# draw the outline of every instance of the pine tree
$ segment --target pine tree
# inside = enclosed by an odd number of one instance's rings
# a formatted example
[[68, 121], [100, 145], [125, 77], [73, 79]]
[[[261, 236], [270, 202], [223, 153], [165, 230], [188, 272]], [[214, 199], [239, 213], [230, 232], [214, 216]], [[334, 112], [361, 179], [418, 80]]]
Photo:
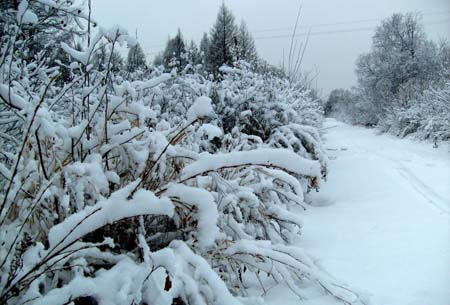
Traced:
[[231, 11], [223, 3], [219, 10], [217, 17], [216, 22], [211, 31], [211, 38], [208, 50], [207, 63], [207, 69], [216, 76], [219, 74], [219, 68], [225, 64], [231, 66], [234, 60], [234, 50], [237, 44], [237, 29], [234, 17]]
[[163, 54], [163, 60], [165, 68], [171, 68], [176, 67], [180, 71], [186, 66], [187, 62], [185, 57], [186, 51], [186, 46], [179, 28], [177, 34], [174, 38], [168, 40], [166, 47]]
[[250, 63], [256, 63], [258, 58], [256, 49], [254, 41], [252, 36], [248, 30], [245, 22], [242, 20], [239, 28], [237, 36], [238, 44], [236, 50], [236, 55], [238, 60], [244, 60]]
[[200, 62], [201, 63], [203, 67], [203, 71], [207, 71], [208, 69], [209, 59], [209, 55], [210, 39], [207, 33], [205, 32], [200, 42], [199, 48]]
[[106, 44], [102, 44], [94, 55], [93, 58], [93, 64], [96, 69], [100, 71], [104, 71], [108, 69], [108, 65], [110, 65], [109, 68], [114, 72], [118, 72], [122, 69], [124, 65], [124, 61], [120, 53], [115, 49], [111, 57], [111, 50]]
[[138, 69], [144, 69], [147, 67], [144, 53], [139, 43], [137, 43], [137, 44], [129, 49], [127, 60], [127, 67], [126, 67], [129, 72], [133, 72], [137, 70]]
[[163, 66], [164, 64], [163, 56], [163, 52], [160, 52], [156, 54], [153, 60], [153, 65], [156, 66]]
[[202, 59], [201, 56], [199, 49], [196, 44], [192, 39], [187, 48], [186, 54], [187, 52], [187, 59], [188, 63], [192, 65], [196, 65], [201, 64]]
[[202, 56], [207, 56], [210, 43], [210, 41], [209, 37], [207, 33], [204, 33], [202, 38], [200, 42], [199, 49]]

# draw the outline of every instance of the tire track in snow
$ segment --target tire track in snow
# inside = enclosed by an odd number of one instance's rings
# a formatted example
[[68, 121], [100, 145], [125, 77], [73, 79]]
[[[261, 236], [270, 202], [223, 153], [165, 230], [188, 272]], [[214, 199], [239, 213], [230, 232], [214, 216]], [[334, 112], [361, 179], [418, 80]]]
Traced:
[[411, 170], [404, 166], [402, 162], [375, 152], [376, 155], [381, 158], [394, 163], [398, 172], [418, 194], [420, 194], [428, 203], [432, 205], [446, 216], [450, 216], [450, 207], [446, 204], [446, 200], [441, 196], [414, 174]]
[[396, 162], [401, 166], [396, 168], [402, 177], [404, 177], [415, 190], [426, 199], [426, 201], [434, 206], [442, 212], [450, 216], [450, 211], [446, 206], [445, 199], [443, 198], [437, 193], [422, 181], [407, 168], [402, 166], [400, 162]]

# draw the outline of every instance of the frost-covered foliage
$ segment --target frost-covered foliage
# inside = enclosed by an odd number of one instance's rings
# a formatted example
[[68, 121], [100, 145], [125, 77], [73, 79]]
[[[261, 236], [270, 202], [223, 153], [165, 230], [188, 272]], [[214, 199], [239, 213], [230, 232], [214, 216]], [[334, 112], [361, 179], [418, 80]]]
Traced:
[[416, 98], [409, 101], [407, 106], [396, 110], [394, 114], [389, 114], [386, 119], [384, 124], [382, 125], [386, 130], [402, 137], [410, 135], [423, 140], [427, 139], [436, 142], [450, 140], [450, 82], [441, 86], [435, 88], [433, 87], [425, 91]]
[[301, 84], [291, 84], [286, 79], [270, 75], [264, 75], [257, 73], [251, 72], [251, 68], [245, 62], [241, 62], [236, 68], [222, 67], [221, 70], [225, 75], [223, 81], [217, 85], [217, 102], [219, 106], [219, 111], [223, 113], [224, 117], [223, 125], [225, 130], [230, 130], [239, 125], [240, 129], [248, 134], [257, 135], [266, 140], [275, 128], [292, 123], [301, 124], [318, 127], [322, 124], [322, 111], [318, 101], [311, 98], [311, 92], [302, 88]]
[[[65, 22], [83, 32], [90, 21], [84, 7], [76, 7], [69, 1], [35, 1], [32, 6], [26, 0], [2, 13], [2, 30], [0, 72], [1, 119], [0, 124], [0, 227], [0, 304], [260, 304], [263, 300], [246, 297], [250, 281], [271, 275], [272, 281], [285, 283], [300, 297], [304, 297], [303, 287], [314, 285], [348, 304], [361, 302], [357, 296], [320, 270], [302, 249], [293, 246], [302, 230], [301, 216], [293, 208], [304, 206], [304, 193], [317, 188], [326, 174], [326, 158], [322, 150], [317, 129], [321, 121], [320, 109], [307, 93], [281, 79], [256, 74], [244, 68], [224, 68], [223, 83], [214, 83], [195, 73], [164, 73], [156, 69], [126, 73], [114, 69], [114, 53], [119, 44], [135, 47], [135, 41], [121, 28], [99, 29], [95, 35], [88, 30], [88, 40], [79, 40], [79, 48], [64, 42], [57, 44], [69, 59], [69, 64], [59, 63], [61, 70], [43, 54], [30, 58], [17, 51], [23, 44], [22, 33], [49, 20], [55, 25]], [[101, 65], [93, 65], [95, 53], [106, 47], [107, 60]], [[68, 79], [58, 82], [63, 67], [69, 70]], [[64, 32], [63, 28], [56, 27], [55, 31]]]

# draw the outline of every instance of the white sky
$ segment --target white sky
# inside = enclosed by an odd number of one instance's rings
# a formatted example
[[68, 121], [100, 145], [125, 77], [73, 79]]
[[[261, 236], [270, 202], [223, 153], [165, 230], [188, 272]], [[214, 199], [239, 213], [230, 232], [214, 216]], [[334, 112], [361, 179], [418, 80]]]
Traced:
[[[335, 88], [348, 88], [355, 84], [354, 63], [358, 55], [369, 50], [374, 27], [384, 18], [395, 12], [422, 12], [425, 30], [429, 37], [437, 41], [441, 39], [450, 40], [450, 0], [272, 0], [225, 0], [226, 5], [232, 10], [238, 24], [243, 18], [254, 37], [259, 55], [273, 64], [281, 64], [283, 60], [283, 53], [289, 54], [290, 37], [273, 37], [277, 36], [289, 36], [292, 32], [300, 3], [302, 3], [302, 10], [299, 33], [304, 33], [311, 25], [311, 32], [317, 34], [311, 35], [303, 62], [303, 70], [318, 71], [317, 86], [325, 95]], [[198, 44], [203, 33], [208, 32], [215, 21], [217, 11], [223, 0], [93, 0], [93, 16], [101, 25], [106, 27], [118, 24], [123, 26], [134, 33], [137, 28], [139, 41], [149, 59], [163, 48], [169, 35], [173, 37], [179, 27], [186, 39], [194, 39]], [[305, 40], [305, 36], [300, 36], [299, 41]]]

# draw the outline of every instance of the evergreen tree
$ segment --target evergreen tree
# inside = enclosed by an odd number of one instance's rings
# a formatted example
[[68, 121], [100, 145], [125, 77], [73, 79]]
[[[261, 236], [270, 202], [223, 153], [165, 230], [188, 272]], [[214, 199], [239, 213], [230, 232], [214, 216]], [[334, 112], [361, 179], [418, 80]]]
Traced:
[[163, 63], [166, 68], [171, 68], [176, 67], [180, 71], [185, 67], [187, 63], [185, 55], [186, 51], [185, 43], [182, 34], [179, 28], [177, 34], [174, 38], [168, 40], [166, 47], [163, 54]]
[[186, 55], [187, 53], [187, 59], [188, 63], [192, 65], [196, 65], [201, 64], [202, 59], [201, 56], [199, 49], [196, 44], [192, 39], [187, 48]]
[[123, 69], [124, 61], [120, 53], [115, 49], [111, 57], [111, 50], [108, 45], [102, 44], [93, 57], [93, 63], [95, 68], [99, 71], [105, 71], [108, 67], [109, 64], [112, 72], [118, 72]]
[[127, 69], [129, 72], [133, 72], [137, 70], [138, 69], [144, 69], [147, 67], [144, 53], [139, 43], [136, 44], [136, 45], [130, 48], [128, 53], [127, 60]]
[[160, 52], [156, 54], [153, 60], [153, 65], [156, 66], [160, 66], [164, 65], [163, 54], [163, 52]]
[[201, 55], [203, 56], [207, 56], [208, 54], [209, 47], [210, 43], [210, 41], [209, 37], [207, 33], [204, 33], [202, 38], [200, 42], [199, 49]]
[[207, 33], [204, 33], [202, 38], [200, 42], [199, 48], [199, 52], [201, 57], [201, 62], [205, 69], [210, 60], [208, 60], [209, 52], [210, 40]]
[[242, 19], [240, 26], [238, 30], [237, 39], [238, 42], [236, 50], [236, 55], [238, 60], [244, 60], [250, 63], [256, 63], [258, 58], [256, 49], [254, 41], [252, 36], [248, 30], [245, 22]]
[[234, 60], [234, 51], [237, 44], [237, 29], [234, 17], [231, 11], [223, 3], [219, 10], [217, 17], [216, 22], [211, 31], [211, 38], [208, 50], [207, 63], [207, 68], [217, 76], [219, 73], [219, 68], [225, 64], [231, 66]]

